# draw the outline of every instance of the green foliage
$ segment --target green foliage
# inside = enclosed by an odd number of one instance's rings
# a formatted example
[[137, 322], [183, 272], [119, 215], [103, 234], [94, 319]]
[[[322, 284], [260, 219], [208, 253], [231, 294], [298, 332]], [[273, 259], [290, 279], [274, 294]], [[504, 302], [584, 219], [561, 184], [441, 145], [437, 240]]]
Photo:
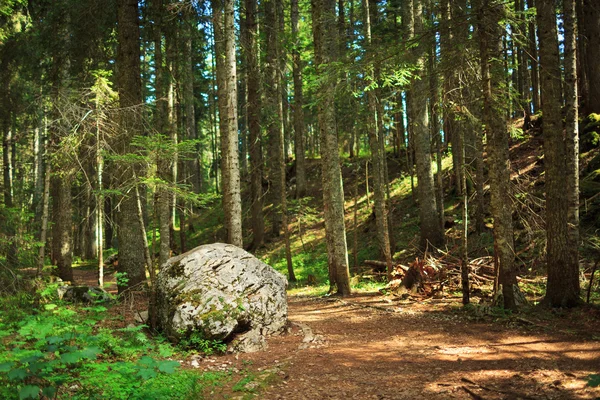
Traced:
[[524, 132], [522, 128], [518, 128], [514, 125], [513, 124], [509, 124], [509, 131], [510, 137], [514, 140], [520, 140], [524, 139]]
[[251, 387], [249, 384], [255, 380], [255, 376], [251, 374], [243, 378], [239, 381], [233, 386], [232, 391], [237, 392], [253, 392], [255, 389], [255, 387]]
[[[205, 386], [217, 384], [226, 374], [200, 374], [194, 371], [179, 371], [179, 362], [164, 358], [173, 356], [176, 350], [162, 338], [153, 341], [145, 333], [145, 326], [133, 326], [121, 329], [112, 329], [100, 326], [101, 321], [108, 319], [106, 307], [99, 305], [84, 307], [67, 306], [56, 299], [51, 303], [44, 300], [38, 308], [32, 308], [32, 296], [19, 295], [0, 299], [2, 310], [0, 314], [0, 399], [36, 399], [40, 397], [66, 399], [193, 399], [200, 398]], [[224, 350], [224, 344], [213, 341], [200, 341], [194, 338], [192, 342], [213, 352]], [[38, 299], [48, 299], [56, 288], [52, 286], [41, 288]]]
[[186, 336], [185, 331], [181, 333], [183, 336], [178, 345], [179, 348], [184, 351], [196, 351], [203, 353], [207, 355], [211, 355], [217, 353], [223, 353], [227, 350], [227, 345], [220, 340], [212, 339], [205, 339], [200, 331], [195, 331]]
[[126, 272], [116, 272], [115, 275], [115, 279], [118, 286], [122, 287], [126, 287], [128, 282], [129, 282], [129, 279]]
[[588, 381], [587, 385], [591, 387], [596, 387], [600, 386], [600, 374], [593, 374], [588, 376]]

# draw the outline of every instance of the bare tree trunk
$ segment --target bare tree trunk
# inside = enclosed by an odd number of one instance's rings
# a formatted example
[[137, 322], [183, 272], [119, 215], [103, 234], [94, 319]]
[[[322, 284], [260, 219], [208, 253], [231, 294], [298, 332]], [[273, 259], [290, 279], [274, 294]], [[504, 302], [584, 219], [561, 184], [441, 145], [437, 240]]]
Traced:
[[213, 16], [213, 23], [215, 34], [215, 42], [217, 46], [217, 72], [222, 156], [223, 198], [225, 217], [225, 224], [228, 236], [228, 242], [239, 247], [243, 247], [241, 209], [241, 190], [238, 149], [237, 93], [234, 12], [234, 0], [212, 0]]
[[300, 55], [300, 48], [301, 44], [298, 36], [299, 24], [299, 13], [298, 0], [291, 0], [291, 8], [292, 39], [293, 43], [292, 50], [293, 72], [294, 91], [293, 114], [295, 141], [294, 139], [296, 162], [296, 197], [301, 198], [305, 196], [306, 192], [306, 167], [304, 143], [305, 126], [304, 124], [302, 72], [302, 67]]
[[[368, 115], [367, 127], [371, 152], [372, 169], [373, 173], [374, 206], [375, 210], [378, 242], [381, 253], [386, 262], [387, 268], [388, 280], [391, 280], [392, 264], [388, 223], [387, 206], [385, 195], [384, 163], [385, 151], [382, 147], [382, 138], [383, 132], [379, 129], [380, 125], [378, 119], [382, 116], [378, 114], [377, 105], [377, 93], [375, 89], [371, 88], [367, 92], [369, 112]], [[364, 0], [365, 18], [365, 36], [367, 41], [368, 51], [368, 55], [371, 59], [366, 76], [365, 88], [376, 80], [375, 68], [373, 60], [372, 47], [371, 21], [370, 0]]]
[[[193, 33], [196, 29], [197, 21], [195, 10], [193, 7], [186, 7], [184, 13], [184, 17], [181, 42], [183, 42], [183, 54], [182, 77], [181, 81], [184, 109], [185, 140], [197, 140], [199, 137], [196, 125], [196, 119], [194, 103], [194, 67], [192, 55], [192, 45]], [[201, 193], [202, 179], [199, 159], [197, 154], [190, 160], [185, 161], [187, 174], [186, 179], [191, 185], [194, 193]]]
[[53, 197], [52, 218], [53, 216], [52, 238], [53, 254], [54, 260], [57, 270], [58, 276], [65, 281], [73, 281], [72, 258], [72, 243], [73, 239], [72, 232], [72, 209], [71, 186], [71, 176], [68, 174], [56, 175], [53, 177], [51, 182]]
[[256, 17], [257, 9], [255, 0], [245, 0], [247, 32], [246, 45], [247, 89], [248, 103], [247, 110], [249, 138], [251, 193], [251, 214], [253, 237], [252, 249], [257, 249], [264, 245], [263, 191], [262, 187], [263, 173], [263, 159], [260, 120], [261, 107], [260, 86], [260, 75], [258, 61], [258, 25]]
[[39, 241], [40, 241], [40, 246], [38, 250], [37, 272], [37, 276], [40, 276], [44, 266], [45, 262], [46, 245], [48, 225], [49, 215], [50, 191], [50, 181], [51, 169], [49, 164], [46, 164], [46, 169], [44, 177], [43, 194], [41, 202], [42, 203], [41, 226]]
[[[123, 109], [121, 118], [122, 132], [117, 148], [119, 154], [127, 154], [130, 150], [130, 143], [133, 136], [141, 131], [140, 114], [135, 107], [142, 105], [139, 32], [138, 3], [134, 0], [125, 0], [118, 3], [118, 39], [116, 85], [118, 89], [120, 105]], [[119, 292], [131, 287], [135, 287], [146, 280], [143, 240], [137, 216], [137, 202], [134, 194], [130, 191], [122, 197], [117, 213], [119, 250], [119, 271], [126, 274], [127, 282], [119, 286]], [[132, 168], [138, 168], [121, 166], [119, 184], [132, 185], [135, 174]]]
[[[418, 183], [418, 192], [421, 240], [420, 245], [424, 251], [430, 243], [438, 249], [444, 244], [444, 234], [439, 223], [438, 212], [436, 204], [434, 181], [431, 164], [429, 118], [427, 106], [427, 83], [425, 79], [425, 55], [426, 43], [420, 43], [415, 49], [413, 55], [419, 70], [411, 85], [411, 99], [414, 116], [412, 123], [413, 135]], [[422, 6], [420, 0], [416, 0], [413, 9], [415, 35], [420, 35], [424, 33]]]
[[[162, 50], [163, 36], [163, 26], [164, 22], [162, 18], [164, 11], [162, 0], [153, 0], [150, 6], [153, 14], [153, 29], [155, 70], [156, 122], [156, 127], [160, 135], [165, 135], [164, 140], [174, 143], [174, 139], [169, 118], [169, 112], [170, 106], [168, 96], [168, 89], [171, 85], [169, 77], [169, 70]], [[171, 224], [171, 202], [172, 196], [164, 185], [174, 182], [172, 161], [160, 155], [157, 160], [157, 175], [164, 182], [157, 187], [156, 202], [160, 238], [159, 253], [159, 267], [163, 266], [170, 256], [172, 239]], [[164, 33], [170, 34], [167, 28]]]
[[512, 218], [512, 201], [510, 195], [510, 175], [508, 151], [508, 130], [504, 121], [505, 115], [505, 100], [502, 94], [502, 85], [503, 67], [500, 61], [503, 31], [498, 23], [505, 13], [504, 5], [492, 0], [479, 0], [477, 11], [479, 16], [478, 27], [480, 46], [484, 104], [483, 119], [488, 139], [489, 169], [492, 213], [494, 220], [494, 236], [496, 256], [499, 263], [499, 282], [502, 286], [503, 299], [505, 308], [512, 309], [516, 308], [514, 293], [514, 288], [517, 284], [514, 260], [514, 244]]
[[546, 201], [547, 264], [548, 276], [545, 303], [553, 307], [569, 307], [577, 305], [581, 302], [578, 263], [572, 257], [568, 225], [569, 219], [569, 204], [568, 193], [565, 189], [565, 180], [573, 174], [567, 171], [567, 157], [563, 134], [563, 125], [561, 119], [561, 108], [562, 100], [556, 17], [555, 3], [551, 0], [537, 0], [537, 21], [540, 34], [540, 76], [542, 100], [544, 146]]
[[[338, 142], [335, 125], [334, 102], [334, 77], [324, 71], [324, 79], [320, 82], [318, 90], [319, 97], [318, 108], [319, 135], [321, 142], [323, 193], [324, 212], [330, 283], [331, 288], [337, 285], [337, 292], [344, 297], [351, 293], [349, 278], [347, 246], [344, 219], [344, 198], [343, 185], [340, 166]], [[335, 50], [337, 42], [335, 28], [335, 2], [331, 0], [312, 0], [313, 32], [315, 47], [315, 57], [316, 67], [322, 71], [329, 63], [335, 60]]]
[[565, 107], [566, 111], [565, 122], [566, 170], [567, 199], [568, 211], [567, 219], [569, 238], [569, 265], [579, 270], [579, 147], [578, 115], [577, 68], [577, 26], [575, 0], [563, 0], [565, 50], [564, 55], [565, 61]]
[[271, 185], [271, 191], [270, 195], [272, 206], [272, 233], [274, 237], [278, 237], [280, 233], [282, 216], [281, 203], [282, 183], [286, 180], [281, 178], [282, 171], [280, 166], [284, 157], [283, 128], [280, 86], [281, 82], [279, 52], [279, 46], [277, 14], [277, 3], [282, 0], [266, 0], [264, 4], [265, 22], [263, 26], [266, 31], [266, 37], [265, 50], [266, 54], [265, 77], [265, 92], [266, 126], [270, 149], [266, 164], [269, 168], [269, 178]]
[[[540, 93], [538, 55], [537, 36], [537, 32], [535, 20], [532, 19], [528, 26], [529, 44], [529, 48], [528, 46], [530, 56], [531, 70], [532, 97], [533, 111], [535, 113], [539, 111], [541, 107]], [[538, 0], [526, 0], [528, 10], [533, 8], [537, 5], [534, 3]]]
[[[10, 127], [10, 113], [7, 112], [3, 119], [3, 156], [4, 204], [9, 214], [14, 206], [13, 201], [13, 175], [14, 167], [12, 153], [12, 131]], [[12, 215], [5, 223], [5, 233], [8, 239], [9, 244], [6, 249], [6, 259], [9, 266], [15, 268], [18, 262], [16, 248], [16, 231], [15, 226], [16, 222]]]
[[585, 62], [586, 68], [587, 86], [588, 90], [587, 97], [588, 102], [585, 107], [587, 113], [600, 113], [600, 57], [598, 53], [600, 46], [600, 4], [595, 0], [584, 0], [584, 8], [585, 16], [584, 16], [586, 44], [586, 58]]

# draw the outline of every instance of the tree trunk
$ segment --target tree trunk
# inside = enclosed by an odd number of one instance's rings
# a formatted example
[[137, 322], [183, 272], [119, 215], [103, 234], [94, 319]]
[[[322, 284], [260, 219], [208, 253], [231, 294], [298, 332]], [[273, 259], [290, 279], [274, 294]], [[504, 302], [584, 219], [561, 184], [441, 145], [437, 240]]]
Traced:
[[546, 216], [547, 260], [548, 276], [545, 302], [552, 307], [570, 307], [580, 303], [579, 290], [579, 266], [571, 259], [568, 223], [568, 195], [565, 189], [565, 183], [568, 176], [561, 113], [562, 96], [561, 91], [561, 75], [559, 62], [555, 2], [551, 0], [537, 0], [537, 20], [540, 37], [540, 76], [542, 99], [544, 146], [545, 182], [546, 192]]
[[266, 40], [265, 47], [266, 56], [265, 75], [265, 96], [266, 126], [270, 149], [267, 159], [267, 165], [269, 169], [269, 179], [271, 186], [270, 193], [272, 208], [272, 235], [278, 238], [281, 228], [281, 203], [282, 183], [286, 180], [281, 178], [282, 171], [280, 167], [283, 157], [284, 159], [283, 128], [280, 86], [281, 82], [279, 52], [279, 44], [277, 16], [277, 3], [282, 0], [266, 0], [264, 4]]
[[[533, 112], [536, 113], [540, 110], [541, 105], [540, 96], [539, 72], [538, 57], [537, 32], [535, 20], [532, 19], [528, 26], [529, 45], [528, 49], [529, 49], [531, 68], [531, 72], [532, 98]], [[526, 0], [528, 9], [536, 8], [535, 0]]]
[[584, 0], [584, 10], [585, 14], [584, 18], [586, 43], [586, 72], [588, 93], [586, 108], [586, 113], [600, 113], [600, 56], [598, 52], [600, 48], [600, 5], [597, 0]]
[[5, 115], [3, 119], [3, 184], [4, 204], [8, 217], [3, 228], [7, 237], [9, 244], [6, 249], [6, 258], [8, 265], [12, 268], [16, 267], [18, 262], [16, 248], [16, 222], [11, 210], [14, 206], [13, 201], [13, 171], [14, 169], [12, 153], [12, 131], [10, 127], [10, 115]]
[[236, 61], [234, 14], [234, 0], [212, 0], [213, 16], [213, 23], [215, 34], [215, 42], [217, 46], [217, 74], [219, 106], [222, 160], [222, 168], [223, 202], [225, 214], [225, 226], [227, 230], [228, 242], [239, 247], [243, 247], [242, 228], [240, 174], [239, 167], [238, 144]]
[[568, 212], [567, 216], [569, 237], [569, 265], [573, 268], [579, 270], [579, 147], [578, 115], [577, 68], [577, 26], [575, 0], [563, 0], [565, 49], [564, 53], [565, 73], [565, 135], [566, 157], [566, 185]]
[[323, 186], [323, 200], [330, 283], [331, 288], [337, 285], [337, 293], [343, 296], [350, 295], [351, 291], [350, 287], [346, 235], [344, 220], [344, 195], [340, 164], [338, 143], [335, 124], [334, 101], [335, 77], [331, 71], [326, 70], [326, 66], [335, 60], [336, 43], [337, 45], [335, 26], [335, 0], [312, 0], [311, 4], [313, 20], [313, 33], [315, 48], [315, 60], [316, 66], [324, 78], [317, 89], [318, 97], [318, 132], [321, 142], [321, 159]]
[[292, 51], [294, 93], [293, 110], [294, 132], [294, 138], [296, 162], [296, 197], [301, 198], [305, 196], [306, 192], [306, 167], [304, 143], [304, 136], [305, 128], [304, 124], [302, 70], [302, 64], [300, 54], [300, 48], [301, 44], [298, 36], [299, 24], [299, 13], [298, 0], [291, 0], [291, 6], [292, 42], [293, 40]]
[[382, 255], [386, 263], [387, 267], [388, 280], [391, 280], [392, 264], [388, 224], [387, 205], [385, 197], [384, 158], [385, 151], [382, 145], [380, 125], [378, 120], [382, 116], [378, 114], [377, 103], [377, 91], [373, 88], [368, 88], [376, 79], [375, 66], [373, 60], [374, 55], [372, 45], [370, 0], [364, 0], [365, 16], [365, 35], [368, 47], [367, 54], [371, 61], [367, 67], [366, 80], [365, 85], [367, 93], [368, 103], [368, 113], [367, 128], [371, 152], [371, 156], [373, 180], [374, 202], [378, 244]]
[[[138, 2], [134, 0], [125, 0], [118, 3], [117, 15], [118, 19], [118, 39], [116, 85], [118, 89], [120, 105], [124, 110], [120, 119], [122, 132], [117, 147], [118, 154], [126, 154], [131, 151], [130, 142], [134, 135], [141, 134], [140, 112], [136, 107], [142, 105], [140, 57]], [[131, 287], [135, 287], [146, 280], [145, 272], [144, 245], [137, 217], [137, 205], [135, 194], [128, 190], [122, 198], [117, 212], [119, 252], [119, 272], [126, 274], [127, 281], [119, 285], [119, 292]], [[119, 169], [120, 177], [118, 181], [121, 185], [133, 185], [134, 175], [132, 168], [139, 168], [134, 166], [128, 167], [122, 165]]]
[[[162, 16], [165, 11], [162, 0], [155, 0], [150, 4], [154, 22], [153, 28], [155, 71], [156, 121], [155, 125], [159, 134], [164, 135], [164, 140], [174, 142], [168, 119], [169, 113], [168, 95], [167, 90], [169, 86], [169, 73], [162, 50], [163, 36], [163, 21]], [[157, 215], [160, 235], [159, 256], [159, 267], [163, 266], [170, 256], [171, 246], [171, 209], [170, 205], [172, 196], [165, 186], [173, 181], [173, 168], [172, 161], [167, 159], [163, 156], [158, 155], [157, 164], [157, 174], [164, 184], [157, 186]], [[169, 30], [164, 30], [167, 35]]]
[[71, 186], [71, 178], [70, 174], [60, 174], [53, 177], [51, 182], [53, 202], [52, 213], [53, 224], [52, 231], [53, 261], [57, 268], [58, 276], [65, 281], [73, 281], [72, 260], [72, 209]]
[[502, 41], [503, 31], [499, 23], [500, 19], [505, 15], [504, 5], [492, 0], [481, 0], [478, 5], [478, 29], [480, 46], [483, 98], [483, 124], [486, 128], [488, 143], [489, 171], [491, 199], [490, 203], [494, 224], [494, 247], [499, 265], [499, 282], [502, 286], [502, 290], [505, 308], [515, 309], [514, 287], [517, 283], [514, 259], [514, 244], [512, 218], [512, 201], [510, 195], [510, 173], [508, 153], [508, 131], [504, 120], [506, 113], [506, 102], [502, 92], [503, 80], [503, 66], [501, 62]]
[[37, 272], [37, 276], [40, 276], [45, 263], [46, 247], [47, 236], [49, 216], [50, 193], [51, 179], [50, 180], [51, 169], [47, 163], [43, 183], [43, 193], [41, 201], [42, 205], [41, 222], [40, 237], [39, 235], [40, 246], [38, 250]]
[[[194, 91], [194, 63], [192, 55], [193, 49], [192, 50], [193, 33], [196, 29], [197, 20], [194, 7], [185, 8], [181, 42], [183, 42], [183, 59], [181, 84], [183, 97], [184, 113], [185, 135], [184, 140], [197, 140], [199, 137], [196, 125], [196, 119], [194, 103], [195, 102]], [[202, 186], [202, 179], [198, 152], [192, 159], [185, 161], [187, 174], [186, 179], [191, 186], [194, 193], [200, 193]]]
[[[427, 106], [427, 96], [428, 90], [426, 76], [425, 55], [426, 43], [422, 42], [415, 49], [413, 54], [418, 70], [411, 84], [411, 99], [414, 116], [412, 123], [413, 137], [418, 185], [417, 189], [419, 204], [420, 226], [420, 246], [424, 251], [430, 244], [439, 249], [444, 244], [444, 233], [439, 223], [438, 212], [436, 204], [434, 178], [431, 163], [429, 117]], [[414, 28], [416, 36], [424, 34], [422, 6], [421, 1], [416, 0], [413, 8]]]
[[257, 11], [256, 0], [245, 0], [247, 32], [245, 53], [246, 57], [247, 77], [247, 94], [248, 100], [247, 111], [249, 138], [251, 193], [251, 214], [253, 237], [252, 249], [257, 249], [264, 245], [263, 191], [262, 187], [263, 173], [263, 160], [260, 119], [261, 108], [260, 87], [260, 75], [258, 61], [258, 25], [256, 17]]

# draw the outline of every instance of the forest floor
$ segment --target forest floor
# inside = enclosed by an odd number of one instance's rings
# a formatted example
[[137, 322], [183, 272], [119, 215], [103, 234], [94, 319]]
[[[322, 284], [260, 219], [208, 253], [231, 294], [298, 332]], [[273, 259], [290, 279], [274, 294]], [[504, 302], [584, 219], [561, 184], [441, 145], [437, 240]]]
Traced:
[[[205, 356], [191, 355], [180, 361], [183, 368], [207, 372], [226, 372], [230, 378], [204, 388], [204, 399], [483, 399], [600, 399], [600, 387], [595, 388], [587, 386], [588, 376], [600, 373], [600, 308], [584, 307], [574, 310], [530, 308], [517, 314], [505, 313], [498, 309], [482, 305], [463, 307], [460, 298], [449, 294], [444, 298], [417, 299], [373, 292], [355, 294], [347, 298], [293, 295], [288, 297], [289, 327], [283, 335], [268, 337], [268, 349], [263, 352]], [[122, 325], [133, 323], [136, 314], [148, 305], [143, 295], [133, 301], [115, 306], [113, 312], [123, 316]], [[78, 270], [80, 283], [95, 279], [92, 271]]]
[[[491, 306], [482, 294], [468, 307], [464, 307], [455, 292], [447, 292], [443, 298], [425, 297], [415, 294], [400, 296], [377, 291], [357, 293], [347, 298], [319, 296], [319, 288], [307, 286], [293, 289], [288, 298], [289, 326], [285, 334], [268, 338], [268, 348], [265, 352], [203, 356], [192, 353], [177, 359], [184, 368], [204, 373], [217, 372], [229, 376], [202, 389], [204, 399], [474, 399], [600, 399], [600, 387], [593, 388], [586, 385], [590, 375], [600, 373], [600, 308], [587, 306], [575, 310], [526, 308], [516, 315]], [[134, 324], [138, 313], [147, 309], [147, 297], [140, 293], [111, 307], [110, 314], [124, 318], [106, 320], [106, 324], [115, 329]], [[94, 285], [97, 279], [96, 270], [87, 268], [75, 268], [76, 280], [81, 284]], [[115, 294], [114, 274], [109, 268], [106, 277], [113, 284], [107, 289]]]
[[495, 318], [459, 310], [458, 299], [454, 302], [400, 304], [391, 298], [376, 293], [357, 295], [345, 299], [293, 297], [289, 298], [289, 315], [291, 330], [287, 335], [269, 338], [269, 349], [265, 352], [205, 358], [198, 367], [207, 370], [224, 367], [248, 371], [253, 378], [244, 386], [237, 385], [236, 393], [226, 386], [212, 389], [206, 398], [251, 398], [253, 393], [259, 399], [450, 399], [592, 399], [600, 397], [600, 389], [586, 386], [588, 375], [600, 372], [600, 337], [596, 336], [600, 312], [590, 309], [564, 312], [559, 318], [551, 312]]

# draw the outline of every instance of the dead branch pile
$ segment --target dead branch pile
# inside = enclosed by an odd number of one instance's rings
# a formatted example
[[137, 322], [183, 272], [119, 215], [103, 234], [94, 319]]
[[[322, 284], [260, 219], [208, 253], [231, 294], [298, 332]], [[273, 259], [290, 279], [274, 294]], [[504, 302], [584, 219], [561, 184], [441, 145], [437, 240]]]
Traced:
[[[421, 259], [417, 258], [409, 265], [396, 264], [391, 275], [391, 280], [386, 286], [384, 290], [394, 293], [410, 292], [418, 294], [422, 297], [442, 297], [445, 290], [460, 290], [460, 276], [461, 264], [459, 259], [447, 253], [438, 258], [431, 256]], [[494, 272], [493, 257], [487, 256], [469, 261], [469, 278], [472, 286], [479, 287], [486, 285], [493, 285], [494, 279]], [[380, 261], [366, 260], [365, 265], [385, 267], [385, 263]]]

